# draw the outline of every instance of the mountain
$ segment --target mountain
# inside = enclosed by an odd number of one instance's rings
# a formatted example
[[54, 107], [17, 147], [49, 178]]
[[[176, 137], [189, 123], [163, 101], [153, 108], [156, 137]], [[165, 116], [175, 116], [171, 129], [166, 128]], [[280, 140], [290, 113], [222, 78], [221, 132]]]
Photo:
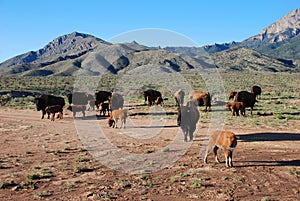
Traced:
[[249, 46], [256, 46], [264, 45], [264, 43], [272, 44], [282, 42], [286, 40], [290, 40], [292, 38], [296, 36], [300, 33], [300, 9], [296, 9], [286, 15], [285, 16], [274, 23], [270, 25], [261, 31], [259, 34], [252, 37], [242, 42], [242, 45], [244, 42], [244, 45], [248, 43], [249, 43]]
[[299, 64], [300, 58], [300, 13], [300, 9], [295, 9], [277, 21], [265, 28], [258, 34], [247, 39], [241, 42], [236, 42], [220, 44], [208, 45], [203, 47], [207, 52], [212, 54], [218, 52], [230, 49], [231, 48], [239, 47], [252, 49], [257, 51], [268, 56], [278, 58], [289, 60], [294, 60], [294, 62]]
[[79, 73], [86, 75], [91, 75], [95, 76], [107, 73], [112, 74], [116, 74], [121, 71], [128, 70], [141, 66], [150, 65], [148, 66], [158, 65], [165, 66], [174, 71], [188, 70], [194, 67], [186, 61], [186, 60], [177, 54], [172, 53], [165, 50], [152, 48], [139, 44], [134, 41], [131, 43], [112, 44], [90, 35], [75, 32], [57, 38], [38, 51], [26, 53], [10, 59], [0, 64], [0, 74], [3, 76], [17, 75], [26, 76], [66, 76], [75, 75]]
[[112, 44], [96, 37], [91, 35], [75, 32], [58, 37], [51, 41], [44, 47], [36, 51], [31, 51], [12, 58], [0, 64], [0, 75], [5, 76], [17, 75], [26, 76], [68, 76], [77, 74], [78, 72], [87, 75], [99, 75], [104, 73], [115, 74], [142, 66], [151, 66], [155, 65], [164, 66], [176, 72], [190, 70], [198, 66], [202, 68], [211, 68], [213, 62], [218, 66], [220, 71], [246, 71], [291, 72], [300, 70], [300, 9], [296, 9], [274, 23], [264, 29], [258, 34], [241, 42], [235, 42], [220, 44], [208, 45], [201, 47], [177, 47], [155, 48], [142, 45], [135, 42], [127, 43]]
[[61, 36], [48, 43], [45, 47], [36, 51], [31, 51], [12, 58], [0, 64], [0, 69], [3, 68], [21, 64], [25, 64], [41, 62], [45, 65], [49, 62], [55, 63], [55, 61], [60, 61], [65, 60], [69, 58], [75, 58], [79, 57], [95, 47], [100, 46], [105, 47], [111, 44], [107, 42], [93, 36], [76, 32]]

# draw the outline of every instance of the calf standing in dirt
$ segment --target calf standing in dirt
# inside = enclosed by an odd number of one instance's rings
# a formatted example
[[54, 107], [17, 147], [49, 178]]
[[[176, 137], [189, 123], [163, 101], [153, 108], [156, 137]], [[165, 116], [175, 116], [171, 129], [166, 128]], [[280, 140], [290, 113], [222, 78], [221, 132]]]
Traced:
[[122, 109], [117, 109], [119, 110], [113, 110], [110, 115], [110, 117], [108, 121], [108, 126], [110, 127], [117, 128], [117, 123], [120, 118], [121, 124], [120, 128], [122, 128], [122, 125], [124, 129], [125, 128], [126, 122], [127, 114], [126, 110]]
[[226, 161], [226, 166], [229, 167], [233, 167], [232, 162], [232, 155], [233, 151], [237, 144], [237, 138], [233, 132], [227, 131], [216, 131], [212, 133], [211, 133], [204, 158], [204, 162], [206, 165], [207, 161], [207, 157], [210, 152], [213, 151], [215, 158], [216, 162], [219, 163], [220, 163], [217, 155], [217, 151], [219, 148], [223, 149], [225, 155]]
[[46, 113], [51, 114], [51, 121], [54, 121], [55, 117], [55, 113], [58, 113], [58, 118], [63, 119], [63, 107], [60, 105], [54, 105], [50, 106], [47, 106], [45, 109]]

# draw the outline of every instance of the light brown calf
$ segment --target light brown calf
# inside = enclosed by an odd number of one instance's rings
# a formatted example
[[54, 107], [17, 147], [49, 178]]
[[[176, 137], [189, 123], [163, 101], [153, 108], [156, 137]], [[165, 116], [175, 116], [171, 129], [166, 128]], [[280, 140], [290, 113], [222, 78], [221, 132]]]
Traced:
[[216, 162], [219, 163], [219, 160], [217, 155], [217, 151], [219, 148], [223, 149], [225, 155], [226, 161], [226, 166], [229, 167], [233, 167], [232, 162], [232, 155], [233, 151], [237, 144], [237, 138], [233, 132], [227, 131], [216, 131], [211, 134], [204, 158], [204, 162], [206, 165], [207, 161], [207, 157], [210, 152], [213, 151], [215, 158]]
[[117, 123], [120, 118], [121, 124], [120, 128], [122, 128], [122, 125], [124, 129], [125, 128], [126, 122], [127, 114], [126, 110], [122, 109], [118, 109], [120, 110], [113, 110], [110, 115], [110, 118], [108, 120], [108, 126], [110, 127], [117, 128]]

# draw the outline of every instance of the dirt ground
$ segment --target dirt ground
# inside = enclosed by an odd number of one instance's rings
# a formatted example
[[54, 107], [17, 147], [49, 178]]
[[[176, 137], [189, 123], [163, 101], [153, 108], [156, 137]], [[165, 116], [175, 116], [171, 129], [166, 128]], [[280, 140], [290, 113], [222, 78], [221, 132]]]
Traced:
[[[82, 121], [75, 121], [70, 112], [65, 111], [63, 120], [51, 121], [47, 119], [41, 119], [41, 113], [34, 110], [20, 110], [2, 107], [0, 111], [0, 200], [92, 200], [172, 200], [176, 201], [187, 200], [300, 200], [300, 126], [299, 121], [295, 121], [289, 129], [267, 128], [245, 128], [227, 125], [225, 129], [235, 132], [239, 138], [237, 147], [233, 154], [233, 168], [226, 168], [224, 162], [217, 164], [211, 154], [208, 159], [210, 164], [204, 164], [202, 158], [205, 145], [206, 134], [209, 127], [208, 123], [199, 123], [197, 132], [193, 143], [189, 143], [185, 153], [174, 162], [167, 157], [148, 164], [149, 168], [155, 167], [152, 171], [145, 168], [135, 170], [132, 166], [126, 167], [127, 161], [115, 156], [109, 156], [110, 152], [100, 153], [94, 150], [93, 146], [100, 150], [105, 149], [105, 145], [112, 145], [125, 153], [130, 153], [134, 154], [130, 161], [139, 161], [133, 157], [137, 155], [146, 157], [159, 152], [162, 156], [172, 153], [172, 148], [166, 148], [168, 144], [173, 143], [179, 129], [176, 125], [176, 116], [165, 119], [163, 125], [158, 122], [163, 120], [158, 118], [151, 119], [145, 116], [130, 116], [126, 129], [118, 129], [108, 128], [106, 118], [95, 118], [95, 112], [87, 113], [87, 117]], [[89, 135], [89, 128], [84, 133], [85, 128], [82, 122], [92, 125], [100, 126], [107, 141], [100, 141], [101, 134], [97, 137]], [[112, 158], [116, 157], [116, 164], [107, 164], [107, 158], [102, 161], [102, 154]], [[220, 160], [224, 161], [223, 154], [219, 152]], [[163, 161], [171, 164], [162, 164]]]

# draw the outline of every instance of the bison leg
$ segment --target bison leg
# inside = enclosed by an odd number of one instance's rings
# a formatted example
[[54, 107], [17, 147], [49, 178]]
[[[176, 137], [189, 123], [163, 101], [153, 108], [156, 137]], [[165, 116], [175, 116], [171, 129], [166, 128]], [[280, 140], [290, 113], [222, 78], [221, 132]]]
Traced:
[[127, 127], [126, 126], [126, 118], [124, 118], [123, 121], [123, 126], [124, 124], [123, 128]]
[[232, 107], [232, 116], [235, 116], [235, 111]]
[[241, 113], [244, 117], [245, 115], [245, 108], [242, 108], [241, 111]]
[[[42, 110], [42, 115], [41, 119], [44, 119], [44, 115], [46, 114], [46, 111]], [[49, 119], [49, 118], [48, 117], [48, 119]]]
[[50, 117], [50, 112], [46, 113], [48, 114], [48, 120]]
[[206, 165], [207, 161], [207, 157], [209, 153], [210, 155], [210, 151], [211, 152], [213, 147], [211, 143], [209, 141], [208, 144], [206, 148], [205, 155], [203, 161]]
[[230, 151], [229, 152], [229, 166], [232, 167], [233, 167], [232, 160], [232, 153], [234, 152]]
[[219, 159], [218, 158], [217, 152], [218, 148], [216, 145], [213, 149], [213, 152], [215, 157], [215, 161], [218, 163], [220, 163]]
[[182, 133], [184, 133], [184, 142], [187, 142], [187, 137], [188, 131], [186, 130]]
[[225, 148], [224, 147], [224, 151], [226, 162], [226, 167], [231, 167], [232, 165], [232, 157], [231, 159], [232, 155], [232, 152], [230, 151]]
[[114, 121], [113, 128], [117, 128], [118, 119], [114, 119]]
[[125, 119], [121, 119], [121, 124], [120, 128], [123, 128], [121, 127], [125, 128], [126, 119], [125, 121]]
[[191, 131], [189, 131], [189, 140], [192, 141], [193, 141], [193, 132]]
[[181, 122], [181, 115], [178, 115], [177, 120], [177, 125], [180, 126]]
[[55, 119], [55, 113], [52, 113], [51, 117], [51, 121], [54, 121]]
[[209, 144], [211, 143], [209, 143], [206, 149], [205, 155], [204, 158], [204, 163], [207, 164], [207, 159], [208, 155], [211, 151], [212, 149], [212, 145]]

